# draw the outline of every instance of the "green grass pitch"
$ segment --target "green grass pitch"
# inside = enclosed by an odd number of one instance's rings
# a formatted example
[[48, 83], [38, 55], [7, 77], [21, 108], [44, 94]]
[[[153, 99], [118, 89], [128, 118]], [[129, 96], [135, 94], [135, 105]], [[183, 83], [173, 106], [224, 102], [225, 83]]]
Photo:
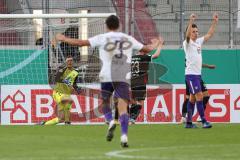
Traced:
[[105, 138], [107, 127], [106, 125], [101, 125], [81, 126], [77, 125], [69, 126], [0, 126], [0, 160], [84, 160], [102, 160], [111, 159], [115, 160], [122, 159], [129, 160], [139, 159], [180, 160], [235, 160], [240, 159], [240, 124], [214, 124], [212, 129], [204, 129], [200, 128], [196, 129], [186, 129], [181, 125], [166, 125], [156, 124], [154, 125], [138, 125], [130, 126], [129, 131], [129, 143], [130, 147], [126, 149], [122, 149], [120, 146], [120, 126], [117, 127], [114, 138], [112, 142], [106, 142]]

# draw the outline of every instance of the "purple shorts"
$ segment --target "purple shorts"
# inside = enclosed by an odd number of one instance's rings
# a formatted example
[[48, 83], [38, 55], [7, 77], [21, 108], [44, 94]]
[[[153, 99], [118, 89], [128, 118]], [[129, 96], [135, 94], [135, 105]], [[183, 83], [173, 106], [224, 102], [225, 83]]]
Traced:
[[188, 87], [189, 89], [190, 94], [193, 94], [194, 95], [199, 92], [202, 92], [201, 83], [201, 75], [186, 75], [185, 77], [187, 85], [187, 89]]
[[129, 84], [124, 82], [105, 82], [101, 83], [101, 95], [103, 99], [109, 99], [111, 96], [114, 91], [114, 98], [120, 98], [130, 100], [129, 91]]

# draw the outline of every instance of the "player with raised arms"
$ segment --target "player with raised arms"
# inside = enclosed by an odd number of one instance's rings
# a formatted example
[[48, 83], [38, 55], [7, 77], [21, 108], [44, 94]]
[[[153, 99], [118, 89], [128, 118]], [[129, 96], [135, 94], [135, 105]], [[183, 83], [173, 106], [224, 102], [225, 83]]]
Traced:
[[213, 126], [206, 120], [205, 116], [203, 104], [203, 95], [201, 85], [201, 81], [202, 59], [202, 44], [210, 39], [213, 35], [215, 31], [216, 26], [218, 22], [218, 16], [215, 12], [213, 15], [213, 21], [207, 34], [199, 38], [198, 35], [198, 29], [196, 24], [194, 24], [194, 20], [196, 19], [196, 15], [195, 14], [191, 14], [188, 26], [186, 33], [186, 37], [183, 43], [183, 46], [185, 54], [186, 64], [185, 73], [185, 77], [187, 84], [189, 88], [190, 96], [187, 106], [187, 121], [185, 127], [186, 128], [194, 128], [198, 127], [196, 125], [192, 123], [192, 117], [195, 104], [196, 102], [198, 112], [201, 118], [202, 122], [203, 128], [210, 128]]

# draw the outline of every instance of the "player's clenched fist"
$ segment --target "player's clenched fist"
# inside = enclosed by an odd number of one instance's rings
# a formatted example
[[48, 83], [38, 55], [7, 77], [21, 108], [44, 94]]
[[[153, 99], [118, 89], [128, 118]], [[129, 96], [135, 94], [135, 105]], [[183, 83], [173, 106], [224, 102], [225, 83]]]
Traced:
[[213, 20], [216, 22], [218, 22], [218, 15], [219, 14], [215, 13], [213, 15]]
[[196, 16], [193, 12], [190, 16], [190, 20], [194, 21], [196, 18]]

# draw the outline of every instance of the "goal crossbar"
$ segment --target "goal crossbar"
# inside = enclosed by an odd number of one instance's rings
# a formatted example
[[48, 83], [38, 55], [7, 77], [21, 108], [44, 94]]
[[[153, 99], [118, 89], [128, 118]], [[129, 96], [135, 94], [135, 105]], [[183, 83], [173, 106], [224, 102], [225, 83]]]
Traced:
[[16, 19], [33, 18], [37, 19], [40, 18], [38, 19], [45, 18], [53, 19], [60, 18], [102, 18], [107, 17], [111, 15], [116, 15], [116, 13], [89, 13], [85, 14], [80, 13], [76, 14], [0, 14], [0, 19]]

